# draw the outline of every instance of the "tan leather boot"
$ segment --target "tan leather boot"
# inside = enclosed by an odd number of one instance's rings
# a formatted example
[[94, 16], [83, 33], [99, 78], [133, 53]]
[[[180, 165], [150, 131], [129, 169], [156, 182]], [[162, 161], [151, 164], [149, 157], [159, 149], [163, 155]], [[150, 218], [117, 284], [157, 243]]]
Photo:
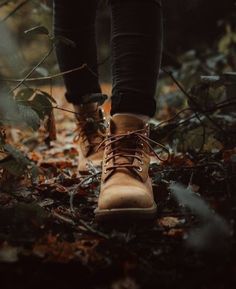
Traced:
[[78, 169], [81, 174], [87, 174], [91, 166], [100, 169], [103, 157], [103, 150], [101, 147], [97, 152], [97, 149], [100, 144], [105, 138], [106, 127], [104, 115], [102, 109], [96, 103], [86, 104], [87, 105], [74, 106], [78, 123], [77, 126], [77, 132], [79, 134], [75, 137], [75, 141], [78, 141], [79, 147], [78, 146], [79, 156], [79, 162]]
[[105, 221], [116, 218], [125, 220], [126, 216], [133, 219], [151, 219], [155, 217], [157, 210], [153, 195], [151, 180], [148, 174], [150, 158], [149, 154], [151, 146], [148, 142], [149, 126], [141, 120], [135, 116], [123, 115], [115, 115], [110, 121], [107, 138], [105, 142], [105, 147], [102, 172], [101, 188], [98, 203], [98, 207], [95, 211], [95, 217], [97, 221]]

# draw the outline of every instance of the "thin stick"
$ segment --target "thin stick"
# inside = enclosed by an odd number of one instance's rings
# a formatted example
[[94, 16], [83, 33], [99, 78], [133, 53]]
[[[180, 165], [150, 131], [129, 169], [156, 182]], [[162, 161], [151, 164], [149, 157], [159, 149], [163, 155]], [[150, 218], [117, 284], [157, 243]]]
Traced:
[[70, 194], [70, 209], [73, 213], [74, 212], [74, 208], [73, 203], [74, 197], [77, 193], [78, 195], [78, 190], [85, 182], [91, 178], [93, 178], [99, 175], [100, 174], [102, 173], [100, 171], [96, 173], [88, 176], [83, 179], [78, 185]]
[[179, 82], [173, 75], [172, 72], [168, 71], [163, 68], [162, 69], [173, 81], [185, 96], [195, 104], [198, 109], [200, 108], [201, 111], [201, 107], [199, 105], [192, 97]]
[[[219, 130], [223, 132], [225, 131], [216, 123], [215, 122], [212, 118], [205, 113], [200, 106], [193, 98], [176, 79], [171, 72], [166, 70], [162, 68], [162, 69], [166, 74], [170, 76], [170, 77], [177, 86], [181, 91], [196, 107], [199, 111], [199, 112], [203, 113], [208, 120]], [[196, 113], [194, 110], [193, 111]]]
[[60, 220], [69, 224], [73, 225], [73, 226], [77, 224], [71, 219], [61, 215], [55, 212], [53, 212], [52, 215]]
[[43, 63], [48, 57], [52, 52], [54, 48], [54, 46], [52, 46], [47, 53], [38, 63], [35, 67], [31, 69], [29, 73], [25, 76], [25, 78], [20, 81], [10, 92], [10, 94], [12, 93], [23, 84], [28, 77]]
[[77, 115], [79, 115], [77, 112], [66, 109], [56, 106], [55, 106], [51, 108], [56, 109], [67, 112]]
[[91, 226], [81, 219], [80, 218], [78, 222], [82, 225], [89, 231], [94, 234], [98, 235], [103, 238], [108, 240], [109, 239], [111, 238], [107, 235], [91, 227]]
[[67, 71], [63, 72], [48, 76], [42, 77], [32, 78], [22, 79], [8, 78], [4, 79], [0, 79], [0, 81], [15, 82], [22, 82], [22, 81], [26, 82], [43, 81], [47, 80], [51, 80], [58, 77], [72, 73], [83, 69], [87, 67], [87, 64], [82, 64], [81, 66]]

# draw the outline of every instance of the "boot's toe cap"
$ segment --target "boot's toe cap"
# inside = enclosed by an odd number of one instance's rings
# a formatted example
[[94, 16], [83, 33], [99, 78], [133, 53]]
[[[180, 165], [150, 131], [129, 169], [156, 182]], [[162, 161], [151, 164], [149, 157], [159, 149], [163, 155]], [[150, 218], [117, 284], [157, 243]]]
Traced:
[[125, 186], [120, 185], [113, 188], [111, 187], [107, 187], [107, 189], [102, 191], [104, 192], [102, 194], [99, 198], [98, 204], [98, 208], [104, 210], [110, 209], [127, 208], [149, 208], [153, 206], [154, 202], [152, 195], [150, 193], [139, 187]]

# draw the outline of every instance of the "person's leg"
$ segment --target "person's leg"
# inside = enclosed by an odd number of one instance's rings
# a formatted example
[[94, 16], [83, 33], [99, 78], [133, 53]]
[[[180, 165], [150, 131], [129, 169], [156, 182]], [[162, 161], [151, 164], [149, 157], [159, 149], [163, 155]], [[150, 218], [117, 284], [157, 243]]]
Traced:
[[113, 82], [111, 119], [107, 139], [105, 143], [104, 159], [102, 173], [101, 189], [98, 202], [98, 207], [95, 211], [95, 216], [98, 221], [106, 221], [116, 218], [120, 218], [125, 221], [133, 220], [154, 218], [156, 214], [156, 206], [153, 195], [151, 180], [148, 174], [150, 159], [150, 147], [148, 135], [149, 129], [147, 122], [148, 118], [153, 116], [155, 112], [156, 106], [154, 97], [161, 56], [162, 38], [162, 30], [161, 7], [159, 1], [151, 0], [110, 0], [112, 12], [112, 70]]
[[157, 79], [160, 67], [162, 44], [162, 17], [161, 4], [159, 0], [110, 0], [112, 13], [112, 36], [111, 40], [112, 50], [112, 72], [113, 80], [112, 103], [112, 109], [111, 114], [122, 113], [132, 113], [153, 116], [156, 109], [156, 105], [154, 97]]
[[93, 163], [94, 166], [100, 166], [103, 155], [102, 151], [97, 152], [97, 148], [104, 138], [100, 132], [104, 125], [104, 121], [103, 114], [98, 104], [101, 96], [101, 90], [98, 79], [96, 39], [95, 34], [95, 20], [96, 16], [97, 0], [80, 0], [76, 1], [58, 0], [54, 0], [54, 33], [55, 37], [64, 37], [74, 42], [74, 46], [68, 45], [64, 40], [57, 42], [56, 48], [56, 52], [60, 69], [63, 72], [75, 69], [80, 67], [84, 64], [88, 64], [85, 68], [63, 75], [66, 91], [66, 98], [69, 102], [73, 103], [77, 118], [77, 122], [79, 161], [78, 170], [82, 173], [87, 173], [89, 163]]
[[84, 64], [88, 64], [88, 67], [65, 75], [63, 76], [66, 88], [66, 99], [74, 104], [79, 104], [83, 102], [83, 96], [95, 93], [100, 93], [101, 91], [98, 79], [97, 62], [96, 37], [95, 36], [95, 20], [96, 16], [97, 0], [76, 1], [54, 0], [54, 33], [56, 37], [61, 36], [66, 38], [74, 42], [75, 46], [69, 45], [60, 40], [56, 46], [56, 52], [60, 69], [62, 72], [77, 68]]

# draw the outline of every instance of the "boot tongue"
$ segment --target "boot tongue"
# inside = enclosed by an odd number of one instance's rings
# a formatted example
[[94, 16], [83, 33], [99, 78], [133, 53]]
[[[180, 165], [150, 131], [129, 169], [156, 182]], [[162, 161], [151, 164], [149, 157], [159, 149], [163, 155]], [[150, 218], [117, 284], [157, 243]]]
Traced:
[[144, 127], [144, 122], [140, 119], [134, 116], [126, 115], [116, 115], [112, 117], [111, 122], [111, 133], [114, 134], [121, 134], [131, 132], [137, 130], [143, 129]]
[[[122, 171], [126, 173], [131, 173], [131, 169], [121, 167], [125, 165], [132, 165], [135, 159], [132, 155], [136, 155], [137, 144], [138, 138], [135, 136], [130, 136], [119, 141], [113, 145], [115, 149], [116, 147], [115, 153], [119, 155], [113, 158], [114, 165], [121, 165], [118, 171]], [[139, 130], [144, 129], [145, 125], [145, 122], [138, 118], [134, 116], [129, 115], [125, 115], [116, 115], [111, 118], [110, 125], [110, 131], [112, 135], [118, 135]]]

